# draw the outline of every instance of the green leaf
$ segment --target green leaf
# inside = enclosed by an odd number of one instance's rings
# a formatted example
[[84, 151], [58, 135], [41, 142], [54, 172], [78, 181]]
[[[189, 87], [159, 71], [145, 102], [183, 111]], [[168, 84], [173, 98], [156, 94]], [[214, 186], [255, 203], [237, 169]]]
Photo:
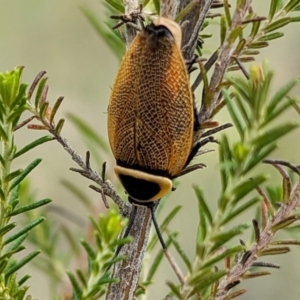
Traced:
[[125, 10], [124, 12], [124, 6], [121, 1], [111, 0], [104, 0], [115, 9], [121, 13], [124, 14]]
[[230, 44], [234, 44], [236, 40], [239, 36], [242, 31], [242, 27], [240, 26], [238, 26], [234, 28], [230, 33], [227, 39], [228, 43]]
[[264, 41], [256, 41], [258, 42], [254, 42], [249, 45], [249, 48], [252, 49], [259, 49], [264, 48], [269, 46], [268, 42]]
[[295, 102], [296, 101], [292, 99], [288, 99], [288, 100], [279, 107], [279, 106], [274, 109], [270, 114], [266, 116], [263, 122], [260, 126], [260, 128], [262, 128], [268, 124], [272, 121], [279, 117], [281, 115], [289, 108], [293, 106]]
[[40, 111], [39, 112], [40, 117], [42, 120], [46, 118], [45, 117], [49, 107], [49, 102], [45, 101], [46, 102], [41, 103], [40, 107]]
[[16, 240], [14, 240], [16, 241], [12, 243], [9, 248], [8, 251], [15, 251], [13, 250], [20, 248], [18, 247], [22, 246], [23, 243], [26, 238], [27, 238], [28, 234], [27, 232], [26, 234], [22, 235]]
[[258, 33], [259, 29], [260, 29], [261, 21], [257, 21], [259, 22], [252, 22], [252, 26], [250, 36], [251, 37], [254, 39]]
[[214, 272], [209, 276], [208, 276], [202, 280], [199, 281], [192, 291], [189, 295], [193, 295], [195, 293], [200, 292], [208, 287], [210, 287], [213, 283], [217, 282], [228, 273], [227, 272], [226, 270], [219, 270]]
[[0, 139], [2, 139], [7, 142], [8, 140], [8, 136], [1, 124], [0, 125]]
[[10, 72], [0, 73], [0, 94], [2, 98], [2, 100], [5, 106], [9, 109], [13, 109], [12, 105], [15, 100], [17, 97], [19, 91], [20, 83], [23, 67], [17, 67]]
[[0, 199], [4, 201], [6, 198], [6, 197], [1, 187], [0, 188]]
[[26, 275], [24, 276], [18, 281], [18, 285], [21, 286], [29, 279], [32, 277], [30, 275]]
[[8, 182], [12, 180], [21, 174], [22, 174], [23, 170], [22, 169], [18, 169], [18, 170], [12, 172], [6, 176], [5, 181]]
[[296, 5], [298, 6], [294, 7], [293, 11], [300, 11], [300, 5]]
[[[22, 109], [22, 111], [24, 111], [26, 104], [27, 99], [26, 94], [27, 84], [22, 83], [21, 85], [19, 81], [19, 88], [18, 93], [15, 98], [11, 105], [12, 108], [16, 109], [16, 107], [21, 107]], [[20, 78], [19, 79], [20, 81]]]
[[291, 22], [300, 22], [300, 16], [296, 16], [298, 17], [293, 17], [291, 18]]
[[296, 221], [300, 219], [300, 215], [294, 215], [290, 216], [285, 219], [278, 222], [271, 227], [271, 230], [274, 232], [278, 231], [280, 229], [286, 228], [292, 224]]
[[14, 111], [12, 111], [9, 115], [7, 119], [7, 123], [12, 123], [12, 127], [14, 128], [17, 124], [22, 114], [26, 109], [25, 107], [20, 107], [22, 106], [15, 108]]
[[76, 269], [76, 272], [77, 276], [80, 280], [82, 284], [86, 289], [87, 285], [87, 280], [86, 282], [87, 278], [86, 280], [85, 275], [82, 270], [78, 269]]
[[189, 297], [196, 293], [198, 291], [200, 291], [209, 286], [216, 281], [227, 274], [227, 271], [225, 270], [219, 270], [215, 272], [213, 272], [209, 275], [203, 278], [199, 279], [195, 275], [191, 280], [191, 285], [195, 287], [194, 288], [189, 294]]
[[230, 221], [236, 217], [241, 215], [244, 211], [246, 211], [251, 207], [255, 205], [260, 202], [260, 198], [259, 197], [255, 197], [253, 198], [240, 206], [240, 207], [234, 210], [227, 213], [222, 221], [220, 225], [222, 226], [226, 224]]
[[26, 247], [24, 246], [20, 246], [20, 247], [13, 250], [14, 251], [9, 251], [2, 255], [0, 259], [2, 260], [8, 258], [8, 259], [11, 258], [12, 255], [16, 253], [20, 252], [26, 249]]
[[222, 135], [221, 142], [219, 148], [219, 159], [221, 164], [220, 169], [221, 180], [222, 188], [222, 192], [224, 193], [228, 185], [230, 171], [232, 170], [225, 165], [228, 161], [229, 163], [232, 159], [232, 155], [228, 140], [226, 136], [227, 135]]
[[1, 275], [6, 267], [7, 267], [9, 259], [7, 258], [0, 261], [0, 269]]
[[290, 82], [279, 89], [271, 99], [268, 105], [266, 110], [266, 114], [267, 116], [273, 112], [273, 111], [281, 101], [283, 101], [285, 98], [289, 93], [299, 82], [299, 78], [297, 78], [290, 81]]
[[11, 275], [17, 271], [25, 265], [35, 257], [42, 252], [39, 250], [37, 250], [33, 252], [26, 256], [21, 260], [13, 266], [11, 267], [5, 272], [7, 277], [11, 276]]
[[156, 14], [159, 15], [160, 15], [160, 0], [152, 0], [152, 2], [154, 5]]
[[262, 36], [264, 37], [259, 38], [259, 41], [268, 41], [280, 38], [284, 36], [284, 33], [280, 32], [276, 32], [266, 35]]
[[54, 105], [51, 110], [51, 113], [49, 118], [49, 122], [52, 123], [59, 108], [64, 98], [63, 97], [59, 97], [56, 101]]
[[18, 223], [14, 222], [9, 224], [5, 226], [3, 226], [0, 230], [0, 236], [2, 237], [8, 232], [17, 226], [17, 224]]
[[103, 24], [99, 21], [99, 17], [96, 16], [93, 11], [86, 7], [81, 6], [80, 9], [89, 21], [98, 34], [106, 43], [110, 49], [117, 57], [120, 61], [125, 51], [125, 45], [121, 38], [119, 37], [110, 28], [109, 30], [103, 27]]
[[10, 186], [9, 190], [11, 191], [24, 180], [29, 173], [36, 167], [37, 167], [42, 160], [43, 159], [35, 159], [34, 161], [27, 166], [24, 170], [21, 175], [20, 175], [14, 180]]
[[[111, 266], [121, 261], [126, 260], [126, 255], [119, 255], [116, 257], [114, 257], [103, 264], [103, 268], [101, 269], [106, 270], [110, 269]], [[107, 258], [105, 257], [103, 257], [103, 260]]]
[[73, 299], [76, 300], [81, 300], [82, 291], [81, 288], [78, 283], [73, 274], [69, 271], [66, 272], [70, 280], [73, 288]]
[[39, 109], [40, 105], [41, 98], [45, 88], [47, 80], [49, 79], [47, 78], [42, 78], [39, 82], [37, 92], [36, 90], [35, 102], [35, 106], [37, 110]]
[[189, 272], [192, 272], [192, 265], [189, 259], [187, 254], [186, 254], [181, 246], [178, 242], [174, 233], [173, 235], [169, 235], [170, 238], [172, 243], [176, 250], [179, 255], [185, 264]]
[[207, 220], [210, 224], [211, 226], [212, 222], [212, 217], [208, 207], [206, 204], [204, 199], [202, 190], [198, 187], [194, 185], [193, 187], [196, 194], [198, 200], [198, 204], [199, 216], [200, 220], [198, 228], [197, 241], [199, 242], [203, 242], [206, 236], [207, 230]]
[[22, 155], [32, 149], [40, 145], [49, 141], [55, 140], [54, 139], [54, 137], [50, 136], [44, 136], [34, 141], [27, 145], [17, 152], [14, 155], [13, 159], [14, 159]]
[[170, 280], [166, 281], [166, 284], [170, 289], [175, 297], [177, 297], [177, 299], [181, 300], [182, 298], [181, 296], [179, 287], [170, 281], [168, 281]]
[[258, 254], [258, 256], [274, 255], [283, 254], [287, 253], [291, 251], [289, 247], [271, 247], [273, 248], [268, 248], [260, 250]]
[[[206, 268], [210, 267], [215, 264], [219, 262], [225, 258], [233, 255], [240, 252], [244, 249], [244, 247], [240, 245], [227, 249], [226, 250], [220, 254], [218, 254], [214, 256], [210, 259], [205, 262], [204, 263], [201, 267], [200, 270], [202, 270]], [[195, 280], [194, 278], [193, 280]]]
[[209, 248], [209, 253], [212, 253], [231, 239], [237, 235], [238, 235], [244, 232], [245, 229], [249, 228], [249, 224], [243, 223], [236, 226], [227, 231], [222, 232], [213, 236], [211, 239], [212, 243], [213, 241], [214, 243], [210, 249]]
[[254, 190], [268, 178], [264, 175], [259, 175], [255, 177], [249, 180], [249, 179], [244, 180], [239, 184], [232, 190], [232, 194], [234, 195], [234, 198], [232, 202], [234, 204], [238, 203], [243, 198], [252, 191]]
[[213, 223], [213, 218], [211, 213], [204, 198], [202, 189], [200, 189], [197, 185], [193, 185], [193, 188], [195, 192], [199, 202], [199, 211], [201, 208], [205, 214], [205, 216], [209, 222], [210, 225], [214, 224]]
[[198, 0], [191, 0], [178, 14], [175, 19], [176, 22], [178, 23], [184, 19], [187, 15], [194, 7], [198, 2]]
[[225, 16], [222, 15], [220, 19], [220, 45], [223, 45], [226, 37], [227, 29]]
[[271, 23], [264, 28], [264, 32], [267, 33], [274, 31], [289, 24], [291, 22], [291, 18], [289, 17], [285, 17], [280, 19], [279, 19]]
[[33, 221], [25, 226], [20, 230], [16, 233], [6, 239], [3, 243], [3, 245], [6, 245], [17, 239], [28, 232], [39, 224], [45, 220], [45, 218], [43, 217], [39, 217], [39, 218], [34, 221]]
[[247, 102], [247, 103], [250, 107], [253, 105], [251, 97], [250, 98], [251, 93], [251, 89], [250, 89], [248, 81], [243, 79], [240, 77], [230, 77], [229, 80], [230, 82], [237, 91], [239, 96], [243, 98], [243, 100]]
[[9, 217], [17, 215], [23, 213], [27, 211], [33, 210], [37, 208], [45, 205], [51, 202], [52, 200], [47, 198], [42, 200], [41, 200], [24, 206], [13, 211], [6, 216]]
[[105, 290], [103, 286], [108, 284], [113, 283], [119, 282], [119, 280], [117, 279], [108, 277], [108, 275], [107, 273], [105, 274], [97, 280], [91, 289], [88, 293], [84, 293], [80, 299], [99, 299], [100, 296], [104, 294]]
[[270, 130], [259, 136], [252, 141], [253, 145], [258, 148], [262, 148], [276, 141], [293, 130], [299, 126], [297, 123], [283, 123]]
[[65, 121], [64, 119], [60, 119], [57, 124], [55, 128], [55, 131], [57, 135], [60, 135], [62, 129], [64, 125]]
[[229, 5], [228, 0], [224, 0], [224, 10], [226, 19], [227, 25], [230, 29], [231, 26], [231, 17]]
[[235, 93], [235, 102], [237, 105], [237, 107], [242, 118], [243, 118], [245, 125], [247, 128], [251, 127], [251, 122], [249, 118], [249, 113], [248, 113], [246, 108], [240, 97], [239, 93]]
[[9, 200], [9, 204], [12, 205], [13, 202], [14, 204], [17, 199], [18, 201], [20, 190], [20, 185], [17, 186], [11, 191]]
[[95, 252], [89, 244], [90, 243], [88, 243], [84, 240], [82, 239], [80, 242], [86, 251], [88, 255], [88, 258], [92, 260], [96, 259], [96, 254]]
[[255, 147], [252, 151], [252, 152], [251, 156], [247, 159], [244, 165], [243, 172], [242, 170], [242, 175], [243, 175], [247, 174], [250, 170], [260, 163], [270, 154], [277, 148], [277, 144], [276, 143], [272, 143], [262, 148], [259, 146]]
[[227, 90], [224, 89], [222, 90], [223, 94], [224, 98], [225, 98], [228, 110], [233, 121], [235, 125], [242, 140], [244, 139], [245, 128], [245, 124], [244, 123], [241, 119], [239, 115], [238, 111], [235, 106], [233, 102], [233, 98], [231, 97], [230, 96]]
[[6, 164], [2, 155], [0, 153], [0, 163], [3, 168]]
[[284, 6], [283, 10], [287, 13], [292, 10], [298, 5], [299, 5], [299, 0], [291, 0]]
[[278, 10], [278, 2], [280, 1], [276, 0], [271, 0], [269, 12], [269, 16], [268, 18], [271, 22], [275, 14]]

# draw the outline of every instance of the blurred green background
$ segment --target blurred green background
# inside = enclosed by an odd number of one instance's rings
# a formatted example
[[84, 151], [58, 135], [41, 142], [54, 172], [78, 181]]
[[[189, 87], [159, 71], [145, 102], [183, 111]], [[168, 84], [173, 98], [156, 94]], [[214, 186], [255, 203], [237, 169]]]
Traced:
[[[102, 21], [107, 19], [100, 1], [88, 0], [84, 1], [38, 0], [0, 0], [0, 71], [10, 70], [17, 65], [25, 66], [23, 81], [30, 83], [39, 71], [46, 70], [50, 85], [49, 100], [53, 103], [56, 98], [63, 95], [65, 99], [60, 110], [60, 117], [65, 117], [68, 112], [78, 115], [84, 119], [107, 140], [106, 127], [106, 112], [111, 86], [118, 68], [119, 61], [97, 34], [79, 9], [82, 5], [91, 8]], [[88, 213], [61, 184], [62, 178], [67, 178], [90, 195], [91, 199], [99, 204], [99, 212], [101, 208], [101, 197], [88, 189], [89, 182], [77, 174], [70, 172], [68, 168], [76, 166], [58, 143], [52, 142], [39, 147], [17, 161], [22, 168], [34, 157], [42, 157], [43, 161], [41, 166], [35, 170], [31, 176], [32, 185], [35, 189], [39, 198], [49, 197], [56, 203], [74, 211], [81, 219], [86, 219]], [[164, 211], [181, 203], [183, 207], [171, 228], [180, 232], [179, 240], [189, 254], [193, 255], [194, 251], [193, 246], [198, 223], [196, 199], [190, 185], [196, 183], [202, 186], [206, 196], [214, 208], [220, 191], [218, 167], [218, 155], [216, 151], [200, 157], [198, 160], [207, 164], [208, 168], [185, 176], [176, 192], [170, 196]], [[274, 259], [267, 257], [267, 261], [272, 261], [281, 264], [281, 270], [274, 270], [272, 276], [256, 279], [241, 284], [250, 290], [240, 299], [300, 299], [300, 249], [295, 247], [291, 253]], [[258, 61], [268, 60], [275, 73], [274, 89], [300, 74], [300, 23], [294, 23], [285, 30], [285, 37], [270, 42], [270, 47], [261, 51]], [[299, 129], [280, 142], [280, 148], [272, 157], [283, 158], [299, 165]], [[148, 299], [160, 299], [166, 292], [165, 279], [176, 279], [170, 268], [165, 261], [160, 268], [160, 273]], [[34, 270], [33, 277], [28, 283], [32, 285], [30, 294], [39, 299], [50, 299], [48, 285], [43, 273]], [[76, 151], [83, 155], [87, 149], [71, 122], [66, 121], [62, 136], [67, 138]], [[17, 132], [17, 143], [21, 146], [40, 136], [40, 132], [24, 129]], [[214, 25], [205, 32], [216, 32], [216, 39], [206, 41], [204, 48], [206, 53], [213, 52], [218, 42], [218, 25]], [[254, 10], [262, 15], [266, 15], [269, 1], [257, 1], [253, 3]], [[222, 113], [216, 120], [222, 123], [230, 121], [226, 113]], [[113, 163], [112, 156], [103, 156], [111, 170]], [[297, 114], [291, 110], [285, 117], [297, 120]], [[250, 222], [254, 215], [250, 213], [244, 217], [244, 222]], [[273, 178], [279, 183], [280, 177], [269, 167], [271, 174], [276, 174]], [[234, 138], [236, 129], [230, 129], [226, 132]], [[82, 228], [77, 228], [78, 240], [83, 234]], [[300, 89], [294, 91], [294, 95], [299, 95]], [[217, 149], [214, 144], [207, 147]], [[53, 218], [62, 218], [52, 214]], [[151, 257], [146, 258], [151, 264]], [[198, 99], [202, 92], [198, 91]]]

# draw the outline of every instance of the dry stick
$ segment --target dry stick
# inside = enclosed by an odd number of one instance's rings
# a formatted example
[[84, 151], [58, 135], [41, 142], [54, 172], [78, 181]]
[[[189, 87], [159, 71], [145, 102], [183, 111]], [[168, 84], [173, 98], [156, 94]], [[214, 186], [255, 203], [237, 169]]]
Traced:
[[15, 126], [14, 131], [16, 131], [26, 125], [34, 119], [36, 118], [36, 116], [32, 116], [28, 118], [22, 122]]
[[213, 95], [211, 101], [202, 105], [200, 113], [201, 123], [202, 123], [210, 119], [213, 111], [216, 107], [219, 101], [220, 90], [218, 88], [223, 79], [225, 73], [231, 59], [233, 53], [235, 49], [235, 45], [229, 42], [228, 38], [234, 29], [241, 25], [248, 10], [251, 4], [251, 0], [244, 0], [244, 3], [240, 7], [236, 9], [232, 18], [232, 23], [231, 27], [228, 32], [226, 37], [225, 42], [222, 46], [219, 53], [219, 58], [216, 64], [215, 63], [215, 68], [213, 74], [211, 78], [209, 89]]
[[[182, 44], [183, 46], [182, 51], [184, 59], [188, 60], [192, 58], [195, 50], [199, 34], [199, 30], [200, 30], [204, 22], [210, 8], [212, 4], [213, 0], [198, 0], [196, 4], [190, 12], [184, 17], [183, 22], [188, 21], [188, 22], [182, 29], [182, 37], [183, 35]], [[191, 1], [181, 0], [179, 5], [179, 10], [181, 10]]]
[[127, 204], [119, 197], [114, 188], [109, 181], [104, 182], [97, 172], [91, 169], [92, 168], [87, 168], [86, 163], [82, 158], [70, 145], [66, 139], [56, 133], [54, 128], [51, 128], [49, 131], [63, 147], [70, 155], [75, 162], [83, 169], [81, 170], [75, 169], [71, 169], [80, 173], [85, 177], [97, 183], [102, 189], [105, 195], [109, 196], [118, 206], [122, 215], [127, 216], [129, 215], [131, 206]]
[[184, 53], [189, 53], [189, 55], [184, 55], [185, 58], [190, 57], [192, 56], [195, 50], [199, 34], [199, 32], [204, 22], [210, 8], [212, 4], [213, 0], [202, 0], [201, 3], [200, 13], [196, 24], [194, 26], [192, 35], [190, 37], [188, 44], [184, 46], [185, 49], [182, 49], [183, 53]]
[[145, 249], [147, 245], [149, 234], [150, 229], [152, 221], [149, 208], [144, 207], [138, 207], [136, 216], [130, 232], [132, 237], [133, 237], [133, 241], [129, 244], [124, 245], [120, 251], [120, 255], [126, 255], [126, 259], [114, 265], [112, 277], [121, 279], [119, 283], [114, 283], [109, 286], [108, 291], [106, 297], [107, 300], [130, 300], [134, 298], [135, 291], [139, 281], [140, 275]]
[[161, 0], [160, 3], [160, 14], [163, 18], [164, 17], [174, 20], [176, 16], [180, 0]]
[[227, 287], [232, 283], [239, 280], [250, 268], [253, 265], [260, 250], [267, 248], [275, 234], [271, 229], [275, 225], [279, 223], [291, 215], [291, 214], [296, 208], [299, 203], [300, 199], [300, 178], [297, 184], [294, 188], [291, 195], [289, 202], [282, 205], [266, 227], [260, 234], [260, 240], [252, 245], [249, 250], [251, 254], [243, 265], [240, 260], [229, 272], [226, 276], [220, 283], [217, 289], [217, 294], [214, 300], [223, 300], [226, 296], [229, 291]]
[[[125, 14], [129, 15], [138, 10], [140, 10], [139, 0], [124, 0]], [[126, 26], [125, 37], [126, 43], [127, 49], [135, 37], [137, 33], [137, 30], [134, 28], [128, 23], [124, 26]]]
[[[92, 169], [89, 162], [90, 156], [89, 152], [86, 153], [86, 160], [84, 161], [80, 155], [71, 147], [68, 141], [64, 138], [57, 132], [54, 124], [53, 119], [41, 118], [33, 105], [30, 101], [30, 99], [36, 87], [41, 79], [47, 72], [41, 71], [36, 77], [32, 85], [31, 86], [27, 98], [28, 96], [29, 103], [33, 106], [28, 108], [34, 115], [35, 117], [43, 123], [44, 127], [39, 129], [48, 130], [70, 155], [75, 162], [82, 168], [80, 169], [70, 168], [74, 171], [79, 173], [85, 177], [97, 183], [101, 187], [103, 192], [102, 197], [105, 198], [104, 194], [108, 196], [116, 203], [120, 211], [123, 216], [128, 217], [130, 213], [131, 209], [131, 205], [126, 204], [119, 196], [112, 185], [109, 181], [104, 181], [104, 179], [99, 176], [97, 172]], [[42, 94], [46, 97], [48, 88], [46, 87]], [[105, 172], [105, 165], [103, 165], [102, 177]], [[62, 101], [63, 97], [59, 97], [58, 101]], [[39, 126], [33, 124], [31, 127], [34, 128], [33, 126]], [[103, 202], [107, 205], [106, 201]], [[30, 124], [27, 126], [30, 128]], [[21, 123], [22, 127], [24, 125]], [[24, 121], [27, 122], [27, 120]]]

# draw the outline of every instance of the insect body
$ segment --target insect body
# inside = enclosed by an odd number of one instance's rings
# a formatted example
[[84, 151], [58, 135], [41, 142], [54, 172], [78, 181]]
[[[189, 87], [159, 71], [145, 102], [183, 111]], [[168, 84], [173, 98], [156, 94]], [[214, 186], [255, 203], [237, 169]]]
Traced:
[[110, 145], [116, 161], [115, 171], [129, 196], [129, 201], [137, 205], [147, 206], [160, 199], [172, 189], [172, 179], [179, 176], [181, 172], [187, 165], [195, 154], [193, 147], [194, 103], [185, 64], [180, 51], [181, 41], [181, 30], [178, 24], [166, 18], [160, 18], [144, 28], [141, 33], [137, 35], [124, 57], [113, 87], [108, 108], [108, 133]]

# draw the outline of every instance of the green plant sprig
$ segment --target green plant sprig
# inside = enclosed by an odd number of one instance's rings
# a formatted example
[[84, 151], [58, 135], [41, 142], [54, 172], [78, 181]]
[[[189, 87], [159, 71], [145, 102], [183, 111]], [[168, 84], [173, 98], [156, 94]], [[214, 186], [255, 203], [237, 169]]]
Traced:
[[15, 140], [15, 131], [21, 128], [18, 123], [27, 107], [27, 97], [26, 93], [27, 85], [21, 82], [23, 67], [18, 67], [11, 71], [4, 73], [0, 73], [0, 142], [1, 146], [0, 159], [0, 197], [1, 201], [0, 206], [0, 259], [1, 297], [8, 299], [31, 299], [31, 297], [26, 295], [28, 287], [23, 284], [31, 277], [27, 274], [21, 279], [17, 281], [17, 272], [41, 252], [38, 250], [34, 250], [19, 260], [15, 260], [15, 254], [27, 248], [23, 245], [31, 230], [43, 222], [45, 218], [39, 215], [34, 219], [20, 228], [16, 222], [10, 222], [17, 215], [24, 215], [28, 212], [34, 210], [51, 202], [51, 199], [45, 199], [34, 202], [28, 205], [22, 205], [22, 199], [20, 195], [20, 188], [24, 181], [28, 176], [40, 163], [42, 159], [36, 159], [30, 163], [23, 169], [13, 169], [14, 164], [14, 160], [23, 155], [33, 148], [47, 141], [49, 141], [53, 138], [46, 137], [37, 140], [19, 150]]
[[[247, 255], [248, 248], [245, 242], [238, 246], [228, 246], [229, 242], [238, 235], [243, 234], [250, 224], [242, 223], [230, 228], [230, 223], [250, 208], [263, 205], [265, 211], [274, 212], [265, 214], [263, 225], [271, 221], [277, 209], [273, 201], [263, 198], [263, 204], [258, 196], [252, 195], [256, 190], [261, 191], [260, 187], [268, 178], [263, 174], [253, 175], [249, 179], [249, 173], [276, 149], [278, 140], [299, 126], [297, 123], [287, 121], [275, 126], [273, 115], [280, 116], [295, 103], [288, 95], [300, 80], [293, 80], [282, 87], [272, 96], [270, 96], [270, 88], [273, 75], [265, 63], [265, 65], [252, 67], [249, 80], [238, 77], [227, 78], [230, 82], [232, 89], [224, 91], [224, 95], [230, 115], [239, 134], [239, 140], [232, 144], [224, 134], [220, 144], [220, 170], [222, 189], [218, 204], [218, 210], [214, 216], [210, 210], [202, 191], [198, 186], [194, 187], [198, 199], [200, 220], [198, 232], [196, 256], [192, 264], [192, 268], [186, 265], [189, 271], [185, 278], [185, 285], [174, 292], [176, 285], [171, 283], [173, 293], [179, 295], [178, 299], [190, 299], [195, 293], [201, 297], [216, 296], [218, 292], [218, 282], [231, 276], [220, 271], [216, 273], [213, 267], [218, 265], [222, 261], [228, 261], [227, 270], [232, 270], [236, 256], [242, 259]], [[275, 231], [285, 228], [294, 222], [295, 217], [291, 217], [290, 223], [287, 221], [279, 222], [277, 226], [272, 225]], [[291, 193], [290, 184], [285, 180], [286, 184], [284, 201], [290, 201]], [[252, 271], [245, 277], [250, 278], [263, 275]], [[271, 248], [272, 254], [284, 253], [279, 249]], [[241, 280], [245, 273], [246, 271], [235, 278]], [[232, 284], [233, 280], [227, 280], [227, 284]], [[261, 249], [261, 255], [268, 254]], [[212, 282], [209, 278], [216, 278]]]

